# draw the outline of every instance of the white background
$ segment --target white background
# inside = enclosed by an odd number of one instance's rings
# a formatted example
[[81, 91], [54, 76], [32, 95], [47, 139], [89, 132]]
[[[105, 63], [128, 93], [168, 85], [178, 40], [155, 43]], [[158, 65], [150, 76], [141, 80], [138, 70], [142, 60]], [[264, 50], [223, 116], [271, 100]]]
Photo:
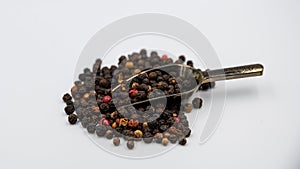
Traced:
[[[300, 4], [298, 0], [266, 1], [257, 0], [253, 1], [176, 1], [170, 0], [160, 1], [156, 0], [148, 1], [42, 1], [1, 1], [0, 3], [0, 69], [1, 73], [0, 142], [0, 168], [116, 168], [131, 167], [136, 168], [171, 167], [182, 168], [186, 167], [216, 169], [224, 168], [233, 169], [295, 169], [299, 168], [300, 150], [300, 115], [297, 104], [299, 92], [297, 86], [299, 86], [298, 74], [300, 34]], [[144, 12], [156, 12], [174, 15], [187, 21], [194, 25], [207, 37], [214, 47], [223, 65], [228, 66], [259, 62], [265, 64], [265, 75], [261, 78], [250, 79], [226, 83], [227, 91], [226, 106], [221, 124], [213, 137], [205, 145], [198, 145], [197, 138], [192, 137], [186, 147], [178, 147], [167, 153], [155, 158], [140, 160], [133, 160], [116, 157], [101, 150], [90, 141], [77, 126], [68, 126], [63, 110], [64, 106], [61, 101], [62, 94], [70, 88], [72, 84], [76, 62], [80, 52], [89, 39], [99, 30], [106, 25], [122, 17]]]

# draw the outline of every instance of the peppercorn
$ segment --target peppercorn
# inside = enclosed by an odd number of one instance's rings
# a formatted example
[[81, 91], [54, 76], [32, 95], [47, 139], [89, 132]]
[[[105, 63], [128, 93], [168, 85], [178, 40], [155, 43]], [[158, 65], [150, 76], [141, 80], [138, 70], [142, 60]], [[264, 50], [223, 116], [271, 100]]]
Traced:
[[126, 61], [125, 67], [128, 68], [133, 68], [134, 67], [134, 63], [130, 61], [128, 61], [127, 63]]
[[186, 132], [185, 131], [186, 135], [185, 137], [187, 138], [190, 137], [191, 133], [191, 129], [188, 128]]
[[182, 138], [181, 140], [180, 138], [179, 144], [181, 145], [185, 145], [187, 142], [186, 138]]
[[134, 89], [137, 89], [139, 87], [139, 83], [134, 82], [134, 84], [133, 82], [131, 87]]
[[107, 95], [108, 96], [104, 96], [102, 101], [105, 103], [109, 103], [112, 99], [111, 97]]
[[162, 58], [160, 58], [164, 61], [165, 61], [169, 58], [168, 57], [167, 55], [162, 55]]
[[188, 103], [187, 102], [184, 106], [184, 111], [188, 113], [190, 113], [191, 112], [193, 108], [192, 104]]
[[115, 137], [114, 136], [113, 143], [115, 146], [119, 146], [120, 142], [120, 141], [119, 137]]
[[138, 93], [138, 90], [134, 89], [131, 89], [129, 92], [130, 97], [136, 97]]
[[190, 59], [188, 62], [187, 60], [187, 65], [191, 67], [193, 67], [193, 63]]
[[137, 130], [133, 132], [135, 133], [134, 134], [136, 138], [142, 138], [143, 136], [143, 135], [142, 131], [138, 130]]
[[104, 113], [108, 111], [109, 109], [109, 105], [105, 103], [102, 103], [102, 105], [101, 103], [99, 107], [101, 112]]
[[106, 138], [108, 139], [112, 139], [113, 137], [113, 131], [111, 130], [107, 130], [105, 134]]
[[112, 128], [116, 129], [115, 128], [117, 127], [117, 123], [115, 121], [112, 125]]
[[144, 122], [142, 126], [144, 127], [142, 128], [144, 128], [148, 127], [148, 123], [146, 122]]
[[77, 115], [75, 114], [71, 114], [68, 116], [68, 120], [71, 125], [76, 124], [77, 120]]
[[119, 126], [127, 126], [128, 122], [128, 119], [126, 118], [121, 118], [119, 124]]
[[119, 63], [117, 64], [121, 64], [125, 59], [126, 61], [126, 56], [121, 56], [119, 59]]
[[161, 143], [163, 138], [163, 134], [161, 133], [156, 133], [154, 136], [154, 138], [156, 142], [157, 143]]
[[66, 105], [73, 105], [74, 104], [72, 100], [68, 100], [67, 102], [66, 100]]
[[155, 72], [150, 72], [149, 75], [149, 79], [156, 79], [157, 77], [157, 73]]
[[133, 140], [129, 140], [127, 143], [128, 150], [129, 148], [130, 150], [134, 148], [134, 141]]
[[106, 131], [106, 127], [102, 126], [96, 126], [96, 132], [97, 136], [102, 137], [105, 135]]
[[169, 138], [171, 134], [168, 132], [166, 132], [163, 134], [165, 138]]
[[194, 108], [201, 108], [202, 107], [202, 103], [203, 103], [202, 99], [197, 97], [198, 98], [194, 98], [192, 102]]
[[181, 55], [180, 57], [179, 55], [179, 59], [183, 61], [184, 63], [186, 59], [184, 55]]
[[95, 124], [91, 123], [87, 125], [87, 131], [92, 134], [95, 133], [96, 128]]
[[177, 142], [177, 136], [175, 134], [171, 134], [169, 138], [170, 142], [173, 144]]
[[165, 146], [167, 146], [169, 142], [168, 138], [163, 138], [162, 140], [162, 144]]
[[135, 69], [134, 72], [134, 74], [138, 74], [142, 71], [139, 69]]
[[64, 109], [66, 114], [68, 115], [72, 114], [75, 110], [74, 105], [67, 105]]
[[65, 94], [64, 94], [62, 98], [65, 103], [68, 101], [71, 101], [72, 100], [72, 96], [68, 93], [67, 93]]

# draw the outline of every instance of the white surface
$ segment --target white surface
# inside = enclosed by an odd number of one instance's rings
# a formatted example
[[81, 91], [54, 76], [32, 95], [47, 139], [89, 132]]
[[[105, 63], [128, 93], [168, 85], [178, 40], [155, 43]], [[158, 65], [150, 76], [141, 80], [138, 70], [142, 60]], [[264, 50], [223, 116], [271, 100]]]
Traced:
[[[154, 1], [149, 2], [133, 1], [129, 2], [99, 1], [90, 2], [58, 1], [0, 1], [0, 8], [0, 42], [1, 48], [0, 53], [1, 59], [0, 66], [2, 95], [1, 99], [0, 148], [0, 168], [107, 168], [113, 165], [117, 168], [127, 165], [137, 167], [149, 168], [167, 166], [182, 168], [189, 166], [214, 169], [224, 168], [237, 169], [243, 168], [248, 169], [299, 169], [300, 137], [300, 115], [297, 104], [299, 80], [297, 78], [299, 58], [300, 27], [299, 22], [300, 10], [299, 1], [253, 1], [249, 2], [235, 1], [202, 1], [198, 2], [178, 1]], [[214, 136], [205, 145], [198, 145], [197, 138], [193, 138], [187, 147], [177, 147], [171, 151], [159, 157], [145, 160], [130, 160], [116, 157], [103, 151], [93, 144], [87, 137], [83, 137], [83, 131], [77, 126], [71, 126], [67, 124], [63, 110], [64, 105], [60, 101], [61, 95], [71, 87], [76, 62], [81, 50], [91, 36], [102, 27], [119, 18], [141, 12], [159, 12], [173, 15], [186, 20], [200, 29], [214, 46], [224, 66], [237, 65], [258, 62], [265, 64], [265, 76], [261, 78], [234, 81], [226, 83], [227, 91], [226, 107], [222, 122]]]

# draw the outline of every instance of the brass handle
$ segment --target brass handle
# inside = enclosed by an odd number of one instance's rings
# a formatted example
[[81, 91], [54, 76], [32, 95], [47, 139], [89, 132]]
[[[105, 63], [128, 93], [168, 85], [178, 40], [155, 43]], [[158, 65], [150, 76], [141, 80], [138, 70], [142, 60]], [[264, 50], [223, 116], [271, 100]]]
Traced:
[[247, 65], [243, 66], [233, 67], [222, 69], [210, 70], [206, 71], [205, 75], [206, 75], [203, 80], [202, 83], [212, 82], [216, 81], [227, 80], [243, 78], [250, 77], [259, 76], [263, 75], [263, 69], [264, 69], [263, 65], [259, 64], [254, 64], [250, 65]]

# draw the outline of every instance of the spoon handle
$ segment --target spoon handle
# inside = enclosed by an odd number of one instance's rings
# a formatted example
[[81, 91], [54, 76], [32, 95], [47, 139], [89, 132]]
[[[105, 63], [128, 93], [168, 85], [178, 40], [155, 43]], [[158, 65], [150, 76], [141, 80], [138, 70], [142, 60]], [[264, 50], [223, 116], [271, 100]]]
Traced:
[[252, 65], [247, 65], [235, 67], [225, 68], [224, 69], [208, 70], [204, 74], [204, 78], [202, 81], [202, 83], [212, 82], [216, 81], [227, 80], [243, 78], [250, 77], [259, 76], [263, 75], [263, 65], [259, 64], [250, 64]]

